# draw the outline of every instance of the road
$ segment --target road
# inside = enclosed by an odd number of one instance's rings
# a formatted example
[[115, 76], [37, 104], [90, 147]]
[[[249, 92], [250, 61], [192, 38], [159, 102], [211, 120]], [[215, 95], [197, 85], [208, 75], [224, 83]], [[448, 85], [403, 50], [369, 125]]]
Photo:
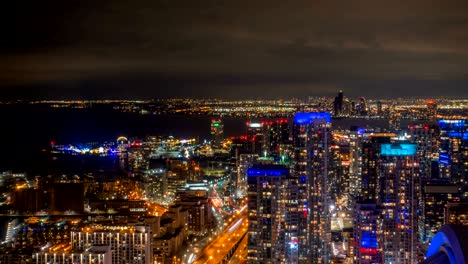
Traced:
[[243, 210], [238, 214], [233, 215], [228, 221], [226, 227], [223, 232], [219, 235], [201, 252], [200, 256], [197, 257], [193, 263], [200, 264], [211, 264], [220, 263], [222, 260], [228, 253], [240, 240], [247, 232], [248, 228], [248, 217], [247, 210]]
[[248, 239], [248, 235], [246, 235], [243, 239], [239, 245], [237, 249], [234, 253], [232, 257], [229, 261], [230, 264], [243, 264], [247, 263], [247, 257], [248, 253], [247, 248]]

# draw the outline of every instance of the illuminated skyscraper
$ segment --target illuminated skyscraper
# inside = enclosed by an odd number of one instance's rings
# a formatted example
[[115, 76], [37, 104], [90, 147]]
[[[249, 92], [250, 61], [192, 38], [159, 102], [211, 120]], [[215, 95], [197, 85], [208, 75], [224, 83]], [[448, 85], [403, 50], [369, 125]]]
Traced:
[[309, 112], [307, 113], [296, 113], [294, 118], [293, 137], [293, 176], [298, 183], [297, 188], [298, 214], [297, 212], [298, 240], [298, 263], [328, 263], [330, 260], [330, 252], [329, 248], [331, 243], [330, 218], [329, 212], [330, 188], [329, 180], [332, 172], [330, 158], [330, 150], [332, 138], [331, 133], [330, 113], [317, 113]]
[[247, 183], [247, 170], [255, 164], [259, 157], [255, 154], [241, 154], [237, 156], [236, 165], [237, 170], [236, 185], [236, 197], [240, 198], [244, 196], [247, 192], [248, 188]]
[[329, 153], [331, 165], [330, 167], [331, 171], [329, 174], [328, 179], [330, 182], [331, 197], [332, 201], [340, 201], [340, 204], [345, 201], [351, 202], [349, 194], [349, 183], [350, 177], [349, 173], [350, 169], [350, 153], [351, 155], [350, 147], [349, 134], [344, 132], [338, 131], [333, 132], [333, 139], [332, 144], [329, 148]]
[[211, 138], [213, 146], [215, 146], [219, 147], [224, 136], [224, 125], [221, 119], [212, 119], [211, 122]]
[[264, 143], [265, 143], [265, 139], [264, 122], [248, 122], [247, 125], [247, 136], [249, 144], [248, 146], [249, 148], [249, 153], [252, 154], [256, 154], [260, 156], [261, 157], [265, 155], [266, 147]]
[[396, 143], [398, 144], [381, 144], [380, 151], [380, 155], [378, 167], [379, 181], [378, 189], [379, 203], [383, 208], [378, 241], [382, 248], [384, 263], [416, 263], [418, 250], [417, 241], [418, 221], [417, 216], [418, 202], [417, 191], [419, 187], [419, 165], [417, 157], [417, 153], [416, 144]]
[[360, 200], [368, 200], [377, 201], [377, 188], [379, 176], [378, 173], [378, 161], [380, 153], [380, 150], [382, 143], [390, 143], [390, 138], [388, 134], [384, 133], [374, 133], [374, 134], [365, 136], [361, 141], [362, 142], [360, 160], [361, 158], [361, 175], [360, 179], [361, 187], [361, 191], [359, 195]]
[[286, 156], [289, 150], [290, 142], [290, 130], [288, 120], [284, 119], [278, 119], [274, 121], [265, 122], [265, 149], [268, 155], [276, 158], [280, 158]]
[[356, 110], [358, 115], [364, 116], [368, 115], [368, 106], [365, 98], [364, 97], [360, 97], [358, 106], [357, 104], [356, 106]]
[[427, 103], [427, 118], [430, 119], [435, 119], [437, 116], [437, 102], [433, 100], [428, 100]]
[[349, 136], [349, 151], [350, 149], [349, 160], [350, 164], [349, 165], [349, 193], [352, 198], [357, 197], [361, 190], [362, 181], [361, 174], [362, 168], [362, 164], [361, 147], [362, 149], [361, 139], [362, 133], [359, 133], [358, 127], [351, 129]]
[[247, 170], [248, 184], [249, 233], [248, 246], [248, 263], [298, 263], [295, 254], [290, 254], [297, 251], [297, 225], [291, 222], [292, 218], [288, 211], [291, 206], [289, 203], [293, 203], [296, 201], [291, 199], [289, 185], [295, 183], [290, 179], [288, 167], [280, 165], [255, 165]]
[[343, 92], [341, 89], [338, 94], [339, 95], [335, 97], [334, 102], [334, 115], [337, 116], [341, 116], [343, 113]]
[[380, 210], [378, 209], [376, 204], [372, 201], [368, 201], [366, 202], [357, 202], [354, 208], [354, 238], [355, 242], [354, 253], [354, 263], [365, 264], [382, 263], [381, 255], [382, 251], [377, 242], [378, 224]]
[[462, 119], [455, 120], [439, 120], [440, 132], [440, 150], [439, 157], [440, 177], [444, 178], [448, 178], [455, 184], [459, 184], [466, 183], [468, 179], [468, 123]]
[[423, 204], [419, 230], [420, 240], [427, 245], [431, 240], [435, 234], [442, 226], [445, 222], [444, 216], [446, 215], [446, 204], [458, 200], [459, 196], [459, 188], [455, 185], [449, 183], [448, 179], [433, 179], [431, 180], [424, 180], [422, 184], [422, 202]]
[[382, 103], [381, 101], [377, 101], [377, 115], [379, 115], [379, 116], [383, 115], [383, 110]]
[[408, 133], [413, 143], [417, 144], [417, 152], [419, 160], [421, 177], [422, 179], [436, 178], [437, 175], [433, 175], [432, 166], [433, 161], [437, 162], [438, 154], [439, 130], [436, 126], [432, 126], [420, 124], [421, 125], [410, 125]]
[[290, 133], [289, 124], [287, 119], [277, 119], [275, 120], [252, 122], [247, 122], [247, 137], [249, 141], [249, 154], [256, 154], [260, 157], [264, 157], [266, 156], [278, 158], [285, 154], [289, 150], [290, 142]]

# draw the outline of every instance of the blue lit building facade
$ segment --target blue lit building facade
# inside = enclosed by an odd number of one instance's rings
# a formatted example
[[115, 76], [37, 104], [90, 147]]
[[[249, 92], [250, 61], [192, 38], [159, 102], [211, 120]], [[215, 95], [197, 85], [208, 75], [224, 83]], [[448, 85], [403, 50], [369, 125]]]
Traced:
[[439, 160], [440, 176], [443, 178], [449, 178], [455, 184], [459, 184], [468, 181], [468, 123], [462, 119], [458, 119], [456, 120], [439, 120], [440, 132], [440, 145]]
[[290, 198], [291, 191], [288, 185], [293, 183], [289, 173], [289, 168], [281, 165], [255, 165], [247, 170], [249, 220], [248, 239], [248, 263], [297, 263], [294, 252], [297, 252], [297, 227], [290, 222], [291, 216], [287, 211], [288, 207], [298, 206], [295, 204], [287, 204], [297, 202]]
[[292, 176], [297, 180], [297, 197], [298, 205], [296, 215], [297, 215], [298, 237], [298, 261], [295, 263], [328, 263], [330, 260], [330, 253], [331, 235], [330, 226], [329, 203], [331, 190], [329, 179], [333, 178], [333, 174], [330, 150], [332, 139], [331, 130], [330, 113], [304, 113], [300, 112], [295, 114], [293, 130], [293, 155]]
[[418, 244], [417, 234], [418, 228], [418, 218], [417, 214], [418, 204], [418, 198], [417, 194], [419, 186], [419, 163], [417, 157], [417, 144], [402, 143], [391, 144], [381, 144], [378, 169], [379, 177], [379, 184], [378, 188], [379, 204], [382, 208], [381, 219], [379, 225], [379, 233], [377, 242], [383, 255], [383, 263], [397, 263], [408, 264], [417, 262]]

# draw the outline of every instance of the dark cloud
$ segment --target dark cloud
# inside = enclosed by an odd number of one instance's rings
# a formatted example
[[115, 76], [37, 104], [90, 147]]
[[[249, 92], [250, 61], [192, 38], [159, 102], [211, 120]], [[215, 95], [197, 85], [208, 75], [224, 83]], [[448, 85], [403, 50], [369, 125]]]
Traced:
[[403, 95], [418, 95], [424, 92], [430, 97], [444, 93], [466, 96], [466, 88], [459, 92], [458, 88], [468, 85], [468, 5], [465, 1], [422, 0], [408, 1], [399, 0], [389, 1], [358, 0], [354, 1], [280, 1], [158, 0], [128, 1], [124, 0], [102, 1], [19, 1], [7, 0], [0, 9], [2, 37], [0, 41], [0, 88], [4, 97], [17, 95], [21, 91], [32, 96], [131, 97], [211, 96], [229, 98], [322, 95], [334, 94], [340, 88], [353, 95], [365, 94], [395, 96], [386, 90], [397, 85]]

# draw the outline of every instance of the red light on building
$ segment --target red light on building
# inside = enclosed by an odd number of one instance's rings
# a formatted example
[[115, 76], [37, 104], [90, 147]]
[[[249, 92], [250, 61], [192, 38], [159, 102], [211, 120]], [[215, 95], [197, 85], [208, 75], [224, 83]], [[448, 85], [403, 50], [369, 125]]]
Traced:
[[377, 250], [372, 248], [360, 248], [360, 252], [364, 254], [369, 254], [373, 255], [377, 254]]

